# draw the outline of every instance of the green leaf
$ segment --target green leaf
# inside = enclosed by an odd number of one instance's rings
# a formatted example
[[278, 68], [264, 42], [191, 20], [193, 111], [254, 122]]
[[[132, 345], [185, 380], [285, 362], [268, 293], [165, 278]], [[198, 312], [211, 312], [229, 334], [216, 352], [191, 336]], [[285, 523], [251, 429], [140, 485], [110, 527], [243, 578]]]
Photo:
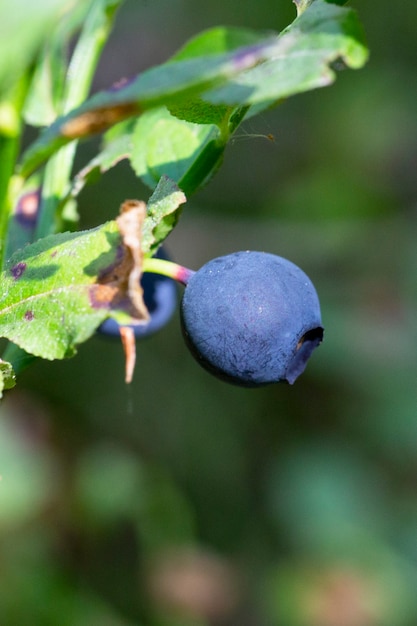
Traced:
[[[84, 101], [90, 89], [92, 79], [103, 47], [111, 29], [115, 12], [122, 0], [90, 0], [89, 7], [80, 35], [76, 44], [70, 61], [61, 99], [60, 108], [62, 113], [66, 113]], [[42, 190], [39, 216], [36, 227], [36, 237], [40, 238], [60, 230], [64, 230], [63, 223], [66, 218], [62, 214], [62, 210], [66, 209], [62, 200], [67, 193], [76, 149], [76, 142], [72, 142], [51, 159], [45, 168]]]
[[98, 326], [109, 314], [105, 306], [101, 306], [97, 296], [98, 279], [105, 270], [115, 263], [120, 236], [116, 222], [112, 221], [96, 229], [77, 233], [63, 233], [45, 238], [15, 253], [8, 262], [0, 278], [0, 336], [7, 338], [28, 352], [47, 359], [63, 358], [75, 354], [75, 346], [89, 338]]
[[[150, 188], [154, 188], [162, 175], [167, 176], [179, 184], [185, 193], [191, 193], [203, 181], [197, 180], [183, 186], [182, 182], [198, 159], [207, 150], [214, 154], [216, 163], [223, 152], [226, 141], [222, 141], [219, 129], [216, 125], [205, 125], [190, 123], [173, 117], [163, 106], [143, 114], [139, 119], [132, 137], [132, 152], [131, 163], [134, 170]], [[207, 176], [211, 171], [210, 166], [204, 171], [203, 176]]]
[[[142, 145], [143, 137], [151, 135], [145, 124], [151, 120], [156, 124], [159, 113], [144, 118], [137, 126], [133, 164], [136, 171], [152, 188], [163, 172], [181, 184], [186, 193], [190, 193], [214, 171], [220, 161], [223, 150], [232, 130], [229, 122], [238, 111], [237, 121], [243, 118], [249, 106], [253, 105], [252, 115], [284, 98], [297, 93], [329, 84], [334, 80], [336, 64], [356, 68], [362, 66], [367, 57], [362, 30], [354, 12], [320, 0], [316, 0], [280, 37], [258, 39], [259, 35], [238, 29], [217, 29], [204, 33], [187, 44], [169, 62], [145, 72], [134, 79], [107, 91], [95, 95], [78, 108], [59, 119], [39, 137], [23, 157], [22, 172], [25, 177], [59, 148], [74, 139], [101, 132], [123, 120], [140, 114], [147, 110], [165, 105], [174, 116], [184, 121], [216, 125], [221, 135], [216, 137], [216, 130], [201, 130], [200, 147], [185, 137], [189, 129], [171, 124], [165, 147], [159, 153]], [[193, 159], [196, 171], [187, 176]], [[244, 41], [252, 44], [229, 50]], [[191, 150], [193, 144], [196, 149], [192, 159]], [[185, 182], [180, 177], [188, 176]]]
[[40, 0], [30, 3], [25, 0], [14, 0], [13, 3], [3, 1], [0, 6], [0, 94], [2, 94], [18, 81], [24, 71], [31, 62], [34, 55], [37, 51], [46, 35], [56, 23], [62, 11], [62, 0]]
[[24, 108], [23, 113], [24, 120], [29, 124], [33, 126], [45, 126], [51, 124], [56, 118], [58, 114], [59, 97], [62, 93], [65, 67], [64, 62], [64, 51], [62, 47], [54, 46], [48, 41], [36, 66]]
[[124, 0], [91, 0], [89, 10], [84, 21], [82, 30], [70, 61], [63, 97], [63, 113], [67, 113], [76, 106], [83, 102], [89, 92], [101, 53], [113, 26], [116, 12]]
[[213, 104], [234, 104], [238, 102], [243, 105], [258, 105], [258, 110], [275, 103], [281, 99], [301, 92], [328, 85], [335, 80], [334, 64], [342, 59], [344, 66], [356, 69], [362, 67], [368, 56], [362, 29], [354, 10], [339, 7], [321, 0], [317, 0], [294, 21], [279, 37], [276, 49], [270, 59], [243, 73], [222, 86], [206, 93], [203, 98]]
[[60, 118], [40, 136], [24, 155], [21, 167], [22, 175], [27, 176], [57, 150], [74, 139], [85, 137], [105, 130], [124, 119], [138, 115], [148, 109], [194, 98], [209, 88], [219, 84], [253, 66], [270, 56], [275, 44], [275, 38], [269, 38], [258, 44], [238, 49], [232, 52], [188, 59], [182, 61], [170, 62], [146, 71], [131, 81], [95, 95], [69, 114]]
[[[120, 217], [92, 230], [52, 235], [25, 247], [12, 255], [0, 277], [0, 337], [5, 337], [30, 354], [48, 359], [62, 359], [73, 355], [78, 344], [87, 340], [106, 317], [112, 317], [121, 323], [140, 323], [145, 319], [142, 314], [144, 306], [139, 281], [141, 273], [141, 253], [150, 256], [168, 234], [178, 218], [178, 208], [186, 199], [173, 181], [163, 178], [149, 201], [146, 216], [143, 222], [126, 219], [127, 210], [124, 205], [145, 205], [135, 201], [128, 201], [123, 205]], [[133, 258], [138, 245], [140, 253], [137, 258]], [[120, 221], [123, 216], [123, 229]]]
[[[118, 124], [105, 133], [102, 150], [75, 176], [71, 188], [70, 195], [75, 196], [89, 183], [95, 183], [106, 172], [122, 160], [128, 158], [136, 174], [153, 190], [162, 176], [167, 176], [176, 182], [186, 194], [191, 193], [212, 175], [222, 157], [230, 132], [225, 133], [224, 139], [216, 125], [191, 124], [180, 120], [170, 114], [164, 106], [145, 112], [138, 120], [132, 119]], [[213, 107], [209, 105], [211, 111], [224, 111], [217, 121], [228, 128], [235, 109], [230, 107]], [[203, 108], [208, 106], [202, 101]]]
[[23, 115], [26, 122], [34, 126], [45, 126], [51, 124], [61, 112], [65, 87], [65, 78], [68, 62], [68, 48], [77, 32], [86, 20], [86, 16], [91, 7], [91, 1], [70, 6], [56, 25], [47, 36], [34, 71], [23, 111]]
[[224, 105], [214, 105], [199, 98], [188, 100], [182, 103], [173, 104], [168, 107], [171, 114], [180, 119], [197, 124], [214, 124], [218, 126], [220, 130], [227, 130], [227, 123], [229, 119], [236, 107]]
[[[241, 30], [219, 29], [205, 33], [188, 44], [169, 62], [145, 72], [132, 81], [95, 95], [78, 108], [56, 121], [29, 149], [23, 157], [22, 174], [27, 175], [60, 147], [72, 140], [103, 131], [124, 119], [138, 115], [148, 109], [165, 105], [179, 118], [201, 123], [216, 123], [224, 134], [223, 123], [232, 112], [224, 106], [241, 107], [256, 104], [258, 108], [264, 108], [284, 97], [332, 83], [335, 77], [333, 64], [341, 59], [346, 66], [357, 68], [363, 65], [367, 57], [362, 30], [354, 12], [320, 0], [316, 0], [279, 38], [273, 37], [258, 39], [256, 34]], [[244, 40], [252, 43], [229, 51], [231, 47]], [[214, 49], [223, 51], [213, 54], [210, 42], [214, 43]], [[212, 105], [223, 107], [217, 111]], [[204, 107], [200, 100], [210, 104]]]
[[[62, 113], [79, 104], [88, 92], [93, 72], [96, 66], [100, 52], [111, 28], [115, 11], [123, 0], [88, 0], [90, 1], [69, 6], [54, 29], [48, 35], [35, 68], [23, 113], [26, 122], [34, 126], [48, 126]], [[68, 68], [68, 49], [73, 42], [75, 36], [81, 28], [81, 33]]]
[[10, 362], [5, 361], [0, 358], [0, 399], [3, 395], [3, 391], [14, 387], [16, 383], [16, 379], [14, 371], [12, 366]]
[[130, 158], [132, 151], [132, 130], [134, 127], [133, 120], [128, 120], [118, 124], [107, 132], [104, 136], [103, 147], [98, 153], [74, 178], [71, 186], [70, 195], [74, 197], [78, 195], [85, 186], [90, 183], [94, 183], [106, 172], [125, 159]]
[[147, 215], [143, 227], [141, 244], [143, 253], [147, 256], [152, 256], [159, 246], [172, 230], [178, 220], [180, 207], [186, 200], [184, 193], [178, 187], [176, 183], [163, 175], [149, 201], [147, 208]]
[[260, 43], [273, 33], [264, 32], [235, 27], [218, 26], [207, 30], [195, 36], [188, 41], [171, 57], [171, 61], [177, 61], [192, 58], [220, 54], [233, 51], [241, 47], [250, 46]]
[[[202, 56], [209, 56], [215, 54], [230, 52], [240, 47], [254, 45], [260, 42], [268, 36], [277, 35], [273, 33], [259, 32], [241, 28], [220, 26], [210, 29], [199, 34], [187, 42], [171, 59], [175, 61]], [[199, 98], [179, 102], [168, 107], [171, 114], [185, 121], [202, 124], [216, 124], [224, 132], [228, 130], [227, 124], [235, 108], [230, 106], [214, 105]]]

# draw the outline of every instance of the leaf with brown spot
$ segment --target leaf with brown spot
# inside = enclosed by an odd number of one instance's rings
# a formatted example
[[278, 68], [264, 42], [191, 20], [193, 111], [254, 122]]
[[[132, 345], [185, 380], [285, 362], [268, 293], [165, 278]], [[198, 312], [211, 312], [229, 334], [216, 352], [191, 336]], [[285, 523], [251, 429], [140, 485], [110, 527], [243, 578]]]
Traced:
[[102, 132], [117, 123], [140, 113], [140, 107], [134, 103], [128, 103], [126, 104], [102, 107], [81, 113], [77, 116], [72, 117], [63, 123], [60, 129], [60, 134], [67, 140], [78, 139]]
[[147, 207], [143, 201], [129, 200], [123, 203], [119, 217], [96, 228], [75, 233], [62, 233], [44, 238], [19, 250], [11, 256], [0, 276], [0, 337], [7, 338], [31, 354], [48, 359], [60, 359], [71, 356], [76, 352], [76, 346], [89, 338], [106, 318], [112, 317], [121, 325], [146, 323], [149, 314], [144, 304], [141, 281], [143, 255], [149, 256], [167, 234], [171, 223], [163, 223], [166, 218], [172, 218], [185, 197], [174, 183], [164, 178], [157, 187]]
[[229, 79], [268, 58], [274, 49], [275, 37], [268, 36], [260, 39], [256, 45], [247, 45], [234, 50], [218, 54], [210, 54], [200, 57], [168, 62], [145, 71], [126, 83], [95, 94], [76, 109], [59, 118], [47, 129], [39, 137], [24, 154], [21, 166], [21, 174], [26, 177], [37, 168], [63, 145], [76, 138], [85, 137], [104, 130], [124, 119], [155, 107], [180, 102], [186, 102], [202, 93], [209, 88], [225, 83]]
[[118, 296], [114, 289], [104, 298], [98, 298], [97, 289], [101, 278], [108, 268], [116, 264], [120, 253], [121, 237], [115, 221], [111, 221], [95, 229], [73, 233], [65, 233], [49, 236], [19, 250], [10, 258], [0, 276], [0, 336], [7, 338], [31, 354], [49, 359], [63, 358], [73, 355], [78, 344], [89, 338], [104, 319], [109, 316], [111, 303]]

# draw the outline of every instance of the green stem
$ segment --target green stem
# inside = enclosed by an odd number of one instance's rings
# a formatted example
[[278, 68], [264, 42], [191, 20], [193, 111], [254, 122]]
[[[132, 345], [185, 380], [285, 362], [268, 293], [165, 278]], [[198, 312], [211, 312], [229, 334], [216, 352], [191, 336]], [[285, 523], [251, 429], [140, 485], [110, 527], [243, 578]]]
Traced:
[[156, 273], [173, 279], [185, 285], [187, 284], [189, 280], [196, 272], [173, 262], [156, 258], [145, 258], [143, 264], [143, 272]]
[[181, 179], [178, 184], [187, 196], [189, 196], [202, 186], [215, 174], [216, 170], [220, 167], [226, 144], [217, 139], [209, 142], [204, 148]]

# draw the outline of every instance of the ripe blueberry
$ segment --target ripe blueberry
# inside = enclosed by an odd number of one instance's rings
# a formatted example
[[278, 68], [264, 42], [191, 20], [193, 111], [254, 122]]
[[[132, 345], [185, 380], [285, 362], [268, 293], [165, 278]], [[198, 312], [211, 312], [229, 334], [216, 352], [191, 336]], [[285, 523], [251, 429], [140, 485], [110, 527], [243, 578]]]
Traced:
[[185, 289], [181, 305], [181, 319], [183, 332], [186, 342], [192, 353], [202, 366], [223, 380], [248, 387], [283, 381], [292, 384], [303, 371], [312, 352], [320, 343], [323, 337], [319, 300], [313, 284], [304, 272], [290, 261], [268, 253], [249, 251], [238, 252], [211, 260], [190, 278]]
[[[176, 308], [177, 302], [177, 288], [174, 280], [165, 276], [158, 274], [145, 272], [142, 276], [141, 283], [143, 290], [144, 301], [150, 315], [150, 319], [146, 324], [132, 325], [136, 338], [142, 338], [158, 331], [170, 320]], [[109, 318], [102, 323], [98, 329], [100, 333], [120, 338], [119, 325], [114, 319]], [[163, 249], [160, 248], [155, 256], [166, 260], [167, 256]]]

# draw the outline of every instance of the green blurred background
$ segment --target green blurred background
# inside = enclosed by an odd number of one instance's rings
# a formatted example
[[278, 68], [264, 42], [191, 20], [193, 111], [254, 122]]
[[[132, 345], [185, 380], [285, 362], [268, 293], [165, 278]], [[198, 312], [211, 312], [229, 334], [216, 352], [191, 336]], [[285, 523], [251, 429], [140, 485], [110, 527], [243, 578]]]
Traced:
[[[290, 258], [310, 275], [320, 295], [326, 338], [295, 385], [245, 390], [218, 381], [197, 366], [183, 343], [177, 315], [159, 334], [140, 343], [134, 384], [125, 386], [121, 345], [98, 336], [81, 347], [77, 356], [65, 362], [37, 362], [26, 371], [2, 405], [0, 427], [0, 620], [1, 626], [414, 626], [417, 622], [417, 421], [416, 297], [417, 257], [415, 242], [417, 198], [416, 43], [417, 5], [384, 1], [354, 3], [364, 23], [372, 56], [364, 70], [340, 72], [334, 86], [287, 100], [281, 106], [247, 122], [227, 149], [223, 166], [208, 187], [190, 198], [180, 223], [166, 244], [176, 261], [195, 270], [211, 257], [241, 249], [261, 249]], [[233, 0], [198, 3], [187, 0], [128, 0], [119, 14], [115, 30], [100, 64], [94, 90], [167, 59], [187, 38], [210, 26], [224, 24], [281, 30], [295, 17], [291, 0]], [[124, 198], [147, 198], [149, 193], [123, 162], [81, 196], [82, 227], [90, 227], [111, 218]], [[82, 146], [80, 165], [95, 153], [93, 141]]]

